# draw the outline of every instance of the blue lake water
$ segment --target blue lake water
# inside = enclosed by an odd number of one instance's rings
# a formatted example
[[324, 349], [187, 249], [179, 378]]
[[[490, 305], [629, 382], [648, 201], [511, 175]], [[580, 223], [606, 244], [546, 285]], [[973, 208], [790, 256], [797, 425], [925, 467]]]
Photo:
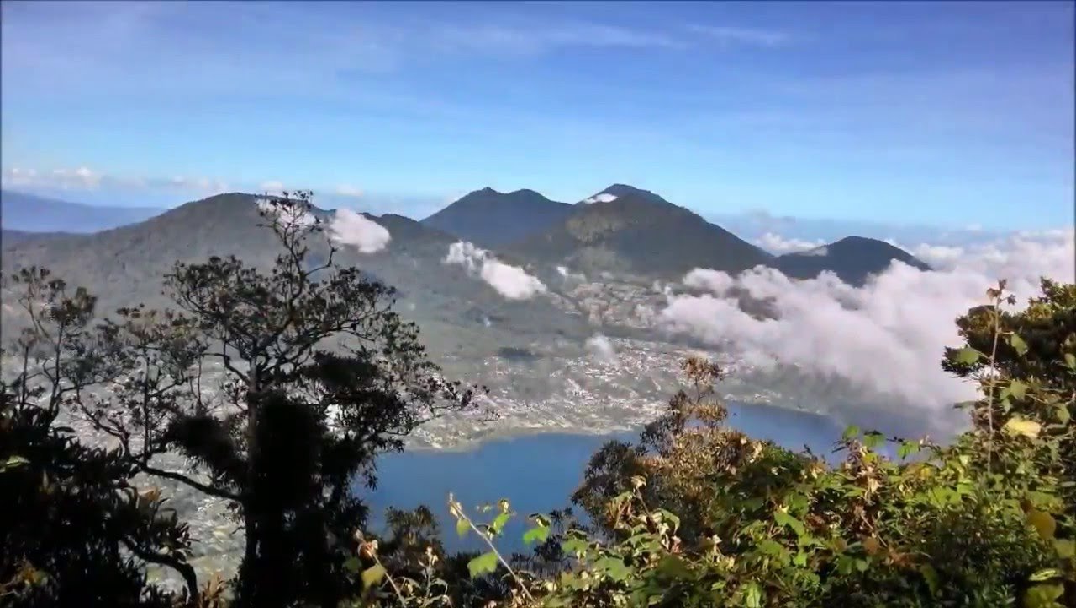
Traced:
[[[519, 518], [505, 530], [503, 545], [510, 550], [522, 550], [521, 536], [528, 525], [522, 519], [531, 512], [544, 513], [570, 505], [569, 497], [581, 481], [590, 456], [609, 439], [636, 441], [639, 431], [599, 436], [547, 433], [487, 441], [468, 451], [417, 451], [384, 455], [378, 465], [379, 484], [376, 491], [360, 490], [370, 501], [374, 528], [381, 526], [383, 510], [389, 506], [409, 510], [424, 504], [438, 516], [447, 548], [454, 549], [479, 549], [478, 540], [457, 538], [446, 504], [447, 494], [452, 493], [469, 511], [479, 504], [495, 503], [501, 498], [508, 499]], [[729, 404], [731, 426], [759, 439], [768, 439], [787, 448], [799, 450], [806, 446], [819, 455], [827, 455], [845, 430], [845, 425], [825, 416], [768, 406]], [[881, 430], [901, 433], [886, 423]]]

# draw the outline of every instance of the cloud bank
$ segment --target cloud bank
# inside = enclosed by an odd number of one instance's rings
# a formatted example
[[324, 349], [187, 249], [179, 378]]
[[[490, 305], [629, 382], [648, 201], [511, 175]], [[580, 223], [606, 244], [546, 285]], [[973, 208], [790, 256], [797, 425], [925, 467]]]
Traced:
[[546, 291], [546, 287], [540, 280], [518, 267], [507, 264], [495, 259], [489, 252], [469, 242], [462, 241], [451, 244], [443, 263], [458, 264], [464, 266], [471, 275], [476, 276], [488, 284], [503, 297], [512, 300], [526, 300]]
[[333, 218], [328, 227], [329, 236], [332, 241], [353, 247], [362, 253], [374, 253], [385, 249], [391, 240], [391, 235], [386, 228], [361, 214], [347, 209], [339, 209], [335, 213]]
[[[935, 267], [934, 272], [923, 272], [898, 262], [859, 290], [844, 284], [830, 273], [813, 280], [793, 281], [771, 269], [760, 268], [735, 278], [714, 270], [696, 269], [684, 277], [683, 284], [707, 293], [667, 297], [667, 306], [659, 314], [659, 326], [672, 333], [689, 334], [710, 344], [730, 349], [753, 363], [778, 361], [820, 376], [841, 378], [883, 400], [893, 398], [940, 416], [950, 404], [977, 397], [977, 386], [944, 373], [939, 365], [946, 347], [960, 344], [954, 320], [970, 308], [986, 302], [985, 290], [1004, 278], [1021, 303], [1037, 293], [1040, 276], [1070, 282], [1076, 273], [1076, 246], [1073, 230], [1019, 233], [987, 243], [966, 247], [918, 246], [907, 248]], [[758, 320], [741, 311], [728, 292], [734, 286], [757, 298], [770, 300], [779, 317], [775, 320]]]

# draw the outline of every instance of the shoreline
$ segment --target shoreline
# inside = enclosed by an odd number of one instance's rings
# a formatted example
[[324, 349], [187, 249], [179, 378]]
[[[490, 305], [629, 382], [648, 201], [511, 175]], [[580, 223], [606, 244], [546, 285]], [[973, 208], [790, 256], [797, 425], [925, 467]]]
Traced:
[[[489, 432], [479, 436], [441, 445], [431, 445], [425, 441], [414, 445], [405, 445], [402, 452], [427, 453], [439, 452], [448, 453], [464, 453], [478, 451], [485, 443], [506, 442], [547, 434], [557, 434], [569, 436], [607, 436], [631, 432], [636, 434], [642, 431], [644, 425], [636, 426], [568, 427], [554, 426], [512, 426], [491, 428]], [[727, 405], [733, 404], [739, 407], [745, 407], [797, 412], [814, 416], [827, 417], [825, 412], [795, 406], [791, 404], [783, 405], [766, 402], [752, 402], [730, 399], [725, 396], [724, 401]]]

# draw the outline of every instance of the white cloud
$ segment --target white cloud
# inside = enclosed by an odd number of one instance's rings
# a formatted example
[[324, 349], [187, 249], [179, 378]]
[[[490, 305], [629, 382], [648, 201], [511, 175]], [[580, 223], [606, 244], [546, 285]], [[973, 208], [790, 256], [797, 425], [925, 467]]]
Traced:
[[33, 184], [37, 177], [37, 172], [33, 169], [25, 169], [17, 167], [13, 167], [3, 172], [0, 176], [2, 183], [5, 187], [16, 187]]
[[443, 52], [478, 54], [519, 55], [525, 56], [542, 54], [565, 48], [629, 48], [680, 49], [688, 46], [685, 39], [659, 32], [593, 23], [550, 23], [540, 27], [528, 26], [520, 27], [504, 24], [483, 24], [459, 26], [441, 24], [436, 28], [420, 33], [421, 42]]
[[72, 169], [66, 168], [57, 168], [50, 171], [39, 171], [34, 169], [14, 167], [2, 173], [2, 184], [6, 187], [46, 187], [64, 189], [96, 189], [101, 185], [103, 176], [85, 166]]
[[[683, 283], [685, 286], [697, 289], [703, 289], [715, 294], [722, 295], [735, 285], [735, 281], [727, 274], [723, 272], [707, 269], [694, 269], [685, 276]], [[669, 285], [665, 285], [661, 290], [656, 283], [653, 289], [667, 294], [671, 293]]]
[[729, 46], [734, 45], [764, 47], [778, 47], [789, 43], [793, 40], [787, 33], [779, 31], [754, 28], [719, 26], [699, 24], [690, 24], [687, 29], [710, 38], [721, 44]]
[[[985, 303], [985, 290], [1005, 278], [1011, 291], [1022, 301], [1037, 293], [1039, 276], [1072, 282], [1076, 269], [1076, 247], [1072, 230], [1012, 236], [958, 252], [921, 246], [913, 249], [925, 255], [934, 252], [935, 272], [923, 272], [898, 262], [866, 286], [857, 289], [844, 284], [829, 273], [808, 281], [792, 281], [772, 269], [755, 269], [736, 279], [712, 270], [696, 270], [686, 276], [684, 283], [709, 289], [712, 294], [669, 296], [667, 306], [659, 315], [660, 325], [669, 332], [687, 333], [712, 344], [726, 346], [755, 362], [774, 358], [818, 375], [839, 377], [881, 397], [890, 396], [922, 409], [933, 418], [943, 417], [949, 404], [976, 397], [976, 387], [943, 372], [939, 364], [945, 347], [960, 344], [954, 321], [971, 307]], [[769, 299], [778, 316], [777, 320], [758, 320], [745, 313], [725, 294], [732, 283], [759, 299]]]
[[[960, 246], [935, 245], [921, 244], [906, 250], [920, 260], [935, 268], [947, 267], [957, 262], [965, 256], [965, 248]], [[903, 249], [906, 249], [898, 244], [893, 245]]]
[[828, 247], [824, 246], [820, 246], [806, 251], [793, 252], [797, 255], [817, 257], [826, 257], [829, 253]]
[[601, 334], [597, 334], [586, 341], [585, 345], [589, 354], [601, 363], [612, 365], [618, 363], [618, 357], [612, 344], [608, 338]]
[[786, 239], [777, 234], [768, 231], [755, 241], [755, 244], [772, 253], [779, 255], [792, 252], [804, 251], [818, 247], [824, 244], [823, 240], [808, 241], [795, 238]]
[[284, 185], [281, 181], [271, 180], [262, 182], [259, 186], [259, 191], [271, 194], [278, 194], [282, 193], [284, 189]]
[[617, 198], [615, 195], [608, 193], [603, 192], [583, 200], [582, 203], [586, 204], [603, 203], [607, 203], [611, 202]]
[[546, 286], [537, 278], [529, 274], [521, 268], [504, 263], [496, 259], [486, 251], [469, 242], [461, 241], [451, 244], [443, 263], [459, 264], [465, 267], [470, 274], [477, 276], [487, 283], [503, 297], [512, 300], [526, 300], [546, 291]]
[[362, 214], [346, 209], [338, 209], [329, 224], [328, 231], [331, 240], [356, 248], [361, 253], [374, 253], [385, 249], [391, 240], [391, 235], [385, 227], [367, 218]]
[[13, 188], [75, 190], [145, 190], [149, 189], [178, 190], [204, 194], [226, 192], [229, 188], [228, 183], [222, 180], [206, 177], [194, 177], [174, 176], [170, 178], [151, 178], [113, 175], [92, 170], [85, 166], [73, 168], [58, 168], [47, 170], [19, 167], [13, 167], [0, 173], [0, 181], [4, 187]]

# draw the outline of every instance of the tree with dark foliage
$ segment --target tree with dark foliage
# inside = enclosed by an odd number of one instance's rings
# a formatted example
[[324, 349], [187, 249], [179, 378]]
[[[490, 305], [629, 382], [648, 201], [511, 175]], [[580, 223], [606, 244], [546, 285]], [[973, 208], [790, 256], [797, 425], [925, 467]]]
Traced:
[[[177, 599], [146, 583], [144, 564], [152, 563], [173, 568], [187, 581], [189, 591], [198, 589], [193, 570], [186, 560], [189, 549], [187, 530], [156, 492], [138, 492], [129, 482], [135, 471], [121, 451], [86, 447], [74, 440], [70, 428], [56, 423], [62, 406], [72, 400], [79, 388], [60, 379], [75, 362], [65, 352], [85, 327], [94, 301], [81, 291], [68, 299], [63, 281], [49, 280], [47, 273], [22, 272], [15, 279], [42, 308], [30, 307], [33, 323], [16, 343], [14, 355], [22, 360], [22, 367], [0, 382], [0, 493], [4, 518], [0, 519], [0, 606], [163, 607]], [[32, 365], [31, 360], [46, 360], [44, 365]]]
[[[166, 291], [177, 305], [177, 311], [156, 312], [140, 307], [123, 309], [92, 332], [69, 341], [79, 363], [65, 370], [70, 385], [111, 382], [111, 392], [102, 400], [80, 390], [67, 401], [98, 430], [115, 438], [124, 461], [134, 472], [169, 479], [209, 496], [227, 500], [233, 506], [245, 535], [245, 549], [234, 589], [236, 606], [334, 606], [359, 590], [345, 563], [352, 554], [352, 535], [365, 524], [366, 508], [351, 486], [358, 477], [371, 487], [376, 483], [375, 458], [379, 453], [403, 449], [403, 439], [421, 423], [444, 413], [469, 407], [473, 391], [444, 380], [417, 340], [417, 327], [401, 320], [392, 309], [395, 291], [352, 267], [341, 267], [335, 260], [338, 249], [329, 240], [307, 192], [262, 200], [260, 213], [282, 248], [269, 270], [228, 256], [196, 264], [177, 263], [165, 279]], [[181, 452], [197, 465], [196, 474], [157, 467], [153, 457], [168, 451]], [[214, 392], [205, 372], [215, 366], [224, 379]]]

